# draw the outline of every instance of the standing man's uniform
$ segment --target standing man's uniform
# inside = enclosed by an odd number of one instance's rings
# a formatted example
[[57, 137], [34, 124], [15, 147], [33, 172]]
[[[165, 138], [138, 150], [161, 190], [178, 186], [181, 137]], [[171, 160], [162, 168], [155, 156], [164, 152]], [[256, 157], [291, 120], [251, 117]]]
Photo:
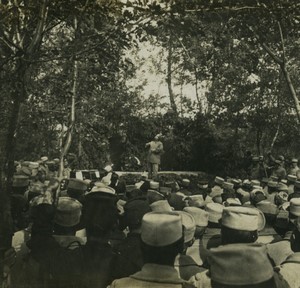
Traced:
[[147, 162], [149, 178], [151, 178], [156, 177], [159, 169], [159, 166], [161, 162], [161, 155], [163, 152], [163, 145], [161, 141], [159, 141], [162, 135], [160, 134], [159, 134], [154, 137], [154, 141], [153, 141], [146, 143], [145, 147], [149, 149], [148, 152], [147, 158]]

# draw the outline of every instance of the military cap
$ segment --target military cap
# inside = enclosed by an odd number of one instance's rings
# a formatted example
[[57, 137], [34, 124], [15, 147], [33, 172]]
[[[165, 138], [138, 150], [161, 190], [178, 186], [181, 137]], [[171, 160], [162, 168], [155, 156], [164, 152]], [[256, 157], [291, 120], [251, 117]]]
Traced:
[[29, 167], [31, 169], [38, 169], [39, 167], [39, 163], [37, 162], [29, 162], [28, 168]]
[[274, 204], [269, 201], [265, 200], [262, 200], [256, 204], [256, 207], [264, 213], [264, 214], [277, 215], [279, 211], [278, 207]]
[[232, 183], [235, 185], [239, 185], [240, 183], [239, 179], [232, 179]]
[[172, 190], [172, 188], [168, 187], [159, 187], [159, 192], [165, 195], [167, 195], [171, 194]]
[[257, 180], [253, 179], [255, 180], [251, 180], [251, 185], [254, 186], [260, 186], [260, 182], [261, 181]]
[[273, 181], [278, 182], [279, 178], [278, 177], [273, 175], [272, 177], [271, 175], [269, 180]]
[[151, 181], [150, 182], [150, 189], [154, 190], [158, 190], [159, 188], [159, 182]]
[[114, 169], [112, 169], [112, 165], [108, 165], [103, 168], [106, 172], [110, 172]]
[[46, 156], [44, 156], [39, 159], [43, 162], [44, 162], [48, 161], [48, 157]]
[[58, 164], [60, 161], [60, 159], [59, 158], [55, 158], [52, 160], [56, 163], [54, 164]]
[[196, 225], [194, 217], [190, 214], [184, 211], [175, 211], [181, 216], [182, 224], [184, 227], [184, 243], [187, 243], [193, 240], [196, 228]]
[[29, 185], [29, 177], [24, 175], [14, 175], [13, 178], [13, 182], [12, 186], [15, 187], [25, 187]]
[[279, 192], [280, 191], [288, 192], [288, 186], [286, 184], [279, 182], [277, 186]]
[[223, 194], [223, 190], [222, 188], [218, 186], [214, 186], [211, 191], [210, 196], [210, 197], [214, 198], [213, 197], [221, 196]]
[[300, 215], [300, 198], [293, 198], [290, 200], [290, 204], [289, 209], [290, 213], [294, 215], [299, 217]]
[[300, 180], [298, 180], [294, 183], [294, 187], [299, 188], [300, 188]]
[[267, 184], [269, 180], [269, 178], [265, 177], [263, 177], [261, 181], [261, 183]]
[[141, 187], [145, 182], [144, 181], [140, 181], [134, 184], [135, 188], [140, 189]]
[[18, 174], [28, 176], [32, 176], [32, 171], [29, 167], [25, 166], [22, 166], [20, 170], [19, 169]]
[[85, 198], [88, 199], [98, 199], [100, 200], [104, 198], [116, 198], [116, 193], [114, 189], [108, 186], [102, 186], [104, 187], [98, 186], [94, 186], [90, 191], [85, 194]]
[[292, 183], [296, 182], [297, 178], [295, 175], [293, 175], [289, 174], [288, 176], [287, 174], [287, 178], [290, 182], [294, 182]]
[[209, 213], [204, 210], [201, 209], [196, 207], [186, 207], [182, 210], [192, 215], [194, 218], [196, 226], [205, 227], [208, 225], [208, 221]]
[[214, 182], [219, 185], [222, 185], [224, 182], [225, 181], [222, 177], [216, 176]]
[[223, 188], [226, 189], [230, 190], [234, 188], [234, 184], [229, 182], [224, 182], [222, 185]]
[[232, 229], [246, 231], [254, 231], [258, 230], [258, 224], [259, 212], [255, 209], [247, 207], [241, 207], [243, 206], [237, 207], [238, 206], [234, 207], [226, 207], [223, 209], [222, 216], [222, 226], [224, 226]]
[[189, 196], [189, 206], [201, 208], [205, 206], [205, 202], [203, 196], [204, 195], [193, 195]]
[[272, 180], [269, 180], [267, 184], [269, 188], [270, 187], [273, 188], [277, 188], [278, 184], [278, 183]]
[[254, 162], [258, 162], [259, 161], [259, 157], [258, 156], [254, 156], [253, 158], [252, 156], [252, 161]]
[[161, 247], [170, 245], [182, 238], [183, 233], [182, 220], [181, 216], [177, 213], [172, 212], [166, 213], [168, 212], [152, 212], [145, 214], [142, 220], [141, 234], [141, 238], [144, 243], [151, 246], [157, 247]]
[[86, 182], [82, 180], [73, 178], [70, 178], [68, 182], [67, 189], [72, 189], [79, 190], [83, 191], [83, 192], [87, 190], [88, 187]]
[[279, 161], [284, 161], [285, 159], [286, 158], [282, 155], [279, 155], [278, 158]]
[[216, 203], [207, 203], [205, 209], [209, 214], [209, 222], [215, 223], [219, 223], [219, 221], [222, 217], [222, 212], [224, 208], [224, 206], [220, 204]]
[[182, 181], [182, 186], [186, 187], [187, 186], [190, 184], [190, 180], [186, 178], [182, 179], [181, 183]]
[[169, 212], [173, 210], [168, 201], [166, 200], [160, 200], [156, 201], [151, 204], [150, 205], [151, 210], [154, 212]]
[[165, 200], [165, 196], [161, 193], [155, 190], [153, 190], [149, 189], [147, 192], [147, 198], [150, 204], [156, 201], [161, 200]]
[[286, 202], [288, 202], [288, 193], [284, 191], [282, 191], [278, 192], [275, 196], [274, 201], [277, 205], [281, 205]]
[[69, 197], [60, 197], [58, 200], [58, 204], [56, 210], [54, 221], [57, 224], [64, 227], [71, 227], [77, 225], [80, 221], [80, 220], [82, 205], [80, 202], [73, 198]]
[[227, 198], [223, 203], [223, 204], [225, 207], [232, 206], [240, 206], [242, 205], [239, 199], [237, 198]]
[[294, 158], [290, 161], [293, 163], [298, 163], [298, 159]]
[[274, 273], [272, 265], [267, 254], [267, 249], [265, 245], [253, 244], [229, 244], [216, 248], [212, 248], [208, 257], [208, 261], [210, 268], [211, 279], [218, 283], [226, 285], [253, 285], [265, 282], [271, 279]]
[[283, 184], [287, 185], [287, 179], [281, 179], [280, 183], [284, 183]]

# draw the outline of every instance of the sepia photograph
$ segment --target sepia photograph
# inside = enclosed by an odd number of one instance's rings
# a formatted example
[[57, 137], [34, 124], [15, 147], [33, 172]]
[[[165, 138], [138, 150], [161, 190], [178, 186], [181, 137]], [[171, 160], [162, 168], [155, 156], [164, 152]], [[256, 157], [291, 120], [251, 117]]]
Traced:
[[300, 288], [300, 124], [300, 1], [294, 0], [0, 0], [0, 288]]

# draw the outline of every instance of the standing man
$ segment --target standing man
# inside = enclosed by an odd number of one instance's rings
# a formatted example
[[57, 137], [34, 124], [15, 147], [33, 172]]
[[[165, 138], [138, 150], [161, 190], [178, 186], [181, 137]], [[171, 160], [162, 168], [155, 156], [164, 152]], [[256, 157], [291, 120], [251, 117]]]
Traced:
[[157, 134], [154, 138], [154, 140], [150, 142], [146, 143], [145, 147], [149, 149], [148, 152], [147, 158], [148, 178], [151, 179], [156, 177], [159, 169], [159, 166], [161, 162], [161, 154], [163, 154], [163, 145], [161, 141], [159, 140], [162, 138], [162, 134]]

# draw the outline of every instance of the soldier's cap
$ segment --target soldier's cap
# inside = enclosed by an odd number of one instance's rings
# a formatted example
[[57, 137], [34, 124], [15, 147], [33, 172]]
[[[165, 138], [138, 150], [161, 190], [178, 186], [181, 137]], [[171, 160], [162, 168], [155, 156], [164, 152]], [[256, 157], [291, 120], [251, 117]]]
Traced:
[[112, 167], [112, 165], [108, 165], [103, 168], [106, 172], [110, 173], [108, 172], [111, 172], [113, 170]]
[[221, 196], [223, 194], [223, 190], [222, 188], [218, 186], [214, 186], [211, 191], [210, 196], [210, 197], [215, 198], [213, 197]]
[[265, 214], [273, 215], [277, 215], [279, 211], [278, 207], [274, 204], [269, 201], [265, 200], [258, 202], [255, 206]]
[[159, 200], [165, 200], [165, 196], [161, 193], [155, 190], [148, 189], [147, 194], [147, 198], [150, 204]]
[[234, 184], [229, 182], [224, 182], [222, 185], [223, 188], [225, 189], [232, 190], [234, 188]]
[[208, 221], [209, 213], [202, 209], [195, 207], [186, 207], [182, 210], [188, 213], [193, 216], [193, 217], [195, 221], [196, 226], [205, 227], [208, 225]]
[[29, 167], [31, 169], [38, 169], [39, 167], [39, 163], [37, 162], [29, 162], [28, 168]]
[[112, 188], [108, 186], [102, 186], [104, 187], [98, 186], [94, 186], [90, 191], [85, 194], [85, 198], [88, 199], [99, 199], [101, 200], [103, 198], [116, 198], [116, 191]]
[[71, 227], [77, 225], [80, 221], [80, 220], [82, 205], [80, 202], [73, 198], [69, 197], [60, 197], [58, 200], [58, 204], [56, 210], [54, 221], [57, 224], [64, 227]]
[[284, 161], [285, 159], [286, 158], [282, 155], [279, 155], [278, 158], [279, 161]]
[[88, 186], [86, 182], [82, 180], [74, 178], [70, 178], [68, 182], [67, 189], [72, 189], [79, 190], [85, 192], [87, 190]]
[[250, 198], [256, 197], [254, 196], [260, 193], [262, 193], [265, 197], [265, 192], [260, 188], [255, 188], [257, 189], [253, 189], [250, 193]]
[[53, 160], [55, 164], [58, 164], [60, 161], [60, 159], [58, 158], [54, 158]]
[[288, 193], [284, 191], [282, 191], [278, 192], [275, 196], [275, 200], [278, 204], [281, 205], [286, 202], [288, 202]]
[[21, 175], [30, 176], [28, 177], [32, 176], [32, 170], [27, 166], [22, 166], [20, 170], [18, 172], [19, 175]]
[[298, 159], [294, 158], [290, 161], [293, 163], [298, 163]]
[[289, 174], [288, 176], [287, 174], [287, 180], [289, 180], [289, 181], [294, 183], [295, 181], [296, 183], [297, 177], [294, 175]]
[[240, 206], [242, 205], [239, 199], [237, 198], [227, 198], [223, 203], [223, 204], [225, 207], [232, 206]]
[[232, 183], [235, 185], [239, 185], [240, 183], [239, 179], [232, 179]]
[[300, 180], [298, 180], [294, 183], [294, 187], [299, 188], [300, 188]]
[[252, 161], [254, 162], [258, 162], [260, 160], [258, 156], [254, 156], [253, 158], [252, 156]]
[[225, 181], [224, 178], [217, 176], [216, 175], [214, 182], [219, 185], [222, 185], [224, 182]]
[[265, 184], [267, 184], [269, 180], [269, 178], [265, 177], [263, 178], [262, 178], [261, 182]]
[[158, 190], [160, 185], [159, 186], [159, 182], [151, 181], [150, 182], [150, 189], [153, 190]]
[[290, 213], [296, 216], [300, 216], [300, 198], [292, 198], [291, 200], [290, 198], [290, 202], [289, 211]]
[[210, 268], [211, 279], [218, 283], [226, 285], [253, 285], [265, 282], [271, 279], [274, 273], [272, 265], [267, 254], [267, 249], [265, 245], [255, 244], [229, 244], [216, 248], [212, 248], [208, 257], [208, 261]]
[[218, 203], [207, 203], [205, 209], [209, 214], [209, 222], [215, 223], [219, 223], [219, 221], [222, 217], [222, 212], [224, 208], [224, 206]]
[[284, 183], [283, 184], [287, 185], [287, 179], [281, 179], [280, 183]]
[[184, 227], [184, 243], [187, 243], [193, 240], [196, 228], [196, 225], [194, 217], [191, 214], [184, 211], [176, 211], [176, 213], [177, 213], [181, 216], [182, 224]]
[[169, 212], [173, 211], [173, 210], [168, 201], [166, 200], [160, 200], [156, 201], [150, 204], [150, 207], [153, 212]]
[[172, 190], [172, 188], [168, 187], [167, 187], [161, 186], [163, 187], [159, 187], [159, 192], [165, 195], [167, 195], [171, 194]]
[[142, 220], [141, 234], [141, 238], [144, 243], [151, 246], [157, 247], [161, 247], [170, 245], [181, 239], [183, 235], [182, 217], [178, 213], [172, 212], [151, 212], [146, 214], [145, 214]]
[[27, 187], [29, 184], [29, 177], [25, 175], [14, 175], [13, 177], [13, 181], [12, 186], [15, 187]]
[[273, 188], [277, 188], [278, 184], [279, 183], [272, 180], [269, 180], [267, 184], [269, 188], [270, 187]]
[[247, 207], [241, 207], [243, 206], [237, 207], [238, 206], [234, 207], [226, 207], [223, 209], [222, 218], [222, 226], [224, 226], [232, 229], [246, 231], [255, 231], [259, 229], [258, 224], [259, 224], [259, 220], [258, 219], [260, 215], [258, 211], [255, 209]]
[[277, 187], [279, 192], [280, 191], [288, 192], [288, 186], [286, 184], [279, 182]]
[[43, 156], [39, 159], [43, 162], [44, 162], [48, 161], [48, 157], [47, 156]]
[[251, 185], [254, 186], [260, 186], [260, 181], [255, 179], [254, 179], [252, 180], [251, 181]]
[[190, 180], [186, 178], [184, 178], [183, 180], [182, 178], [181, 184], [184, 186], [188, 186], [190, 184]]
[[205, 203], [203, 195], [192, 195], [190, 196], [189, 197], [189, 206], [194, 207], [196, 207], [201, 208], [205, 206]]
[[141, 225], [143, 216], [147, 213], [151, 212], [151, 209], [147, 200], [141, 199], [136, 198], [136, 199], [129, 200], [124, 206], [124, 216], [126, 224], [130, 227], [133, 226], [137, 226]]

